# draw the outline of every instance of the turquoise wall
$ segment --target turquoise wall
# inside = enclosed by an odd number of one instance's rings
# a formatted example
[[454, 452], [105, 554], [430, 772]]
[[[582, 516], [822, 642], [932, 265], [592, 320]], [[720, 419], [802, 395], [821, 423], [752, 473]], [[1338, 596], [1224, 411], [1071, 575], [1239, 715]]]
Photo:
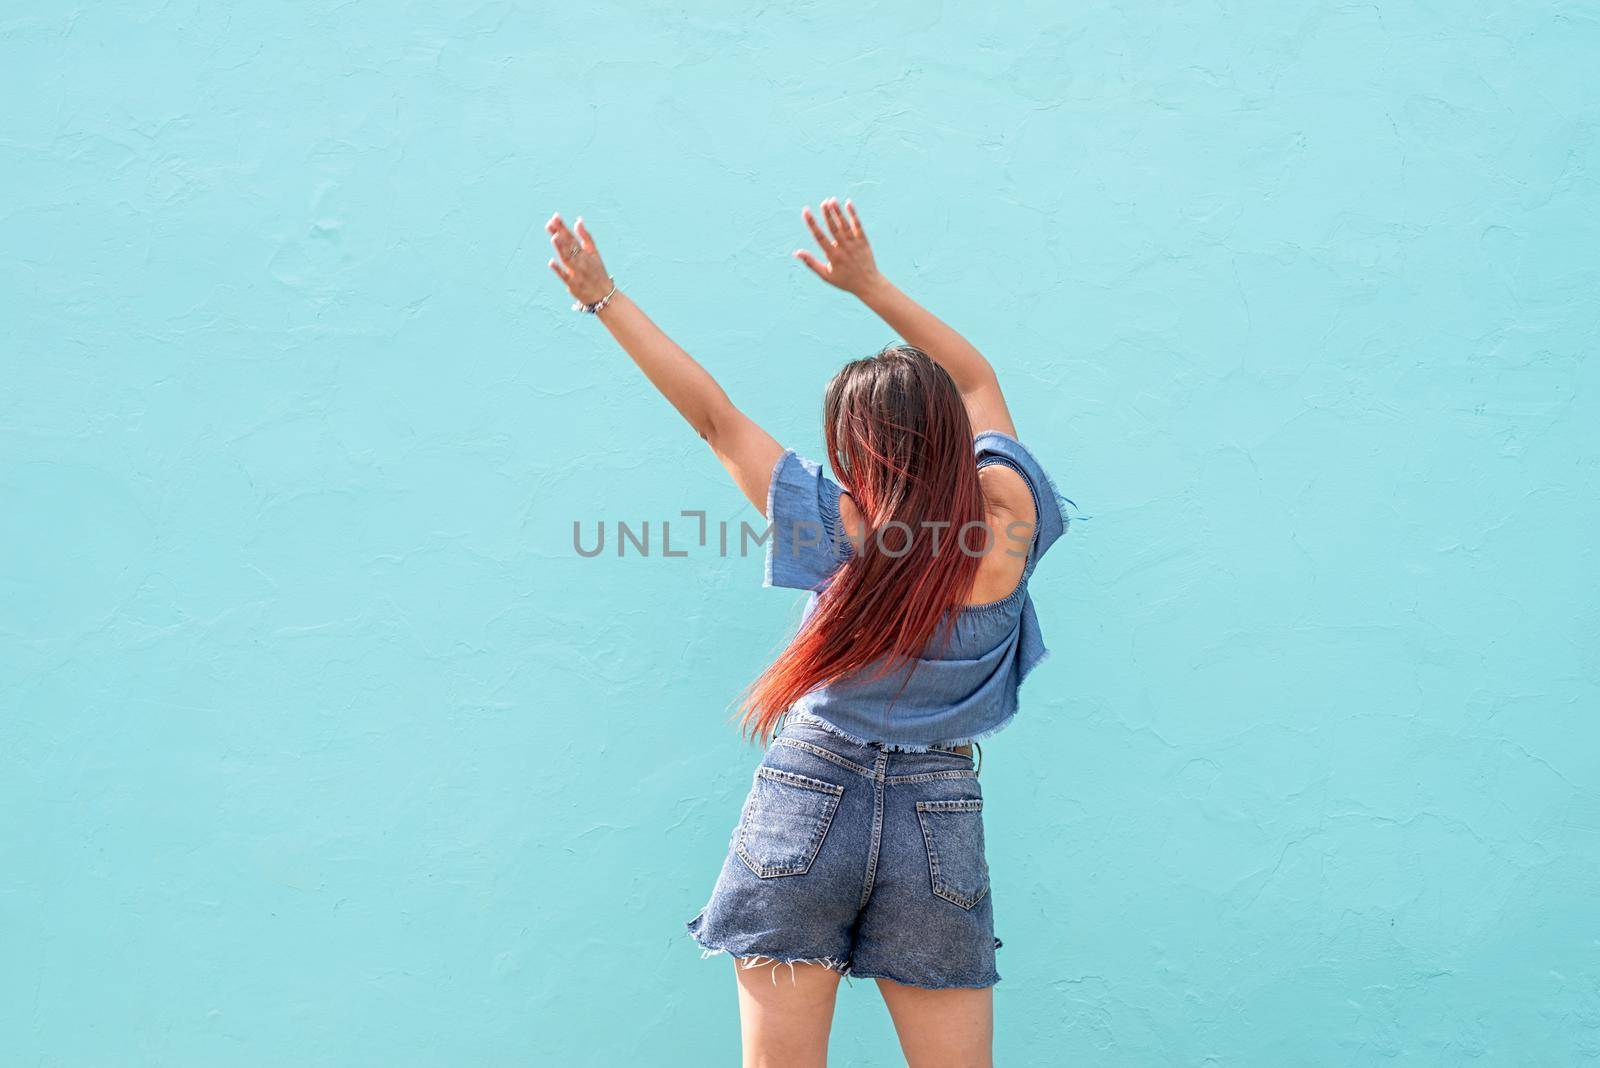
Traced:
[[[1600, 1058], [1600, 591], [1596, 373], [1600, 10], [1573, 3], [796, 5], [177, 4], [16, 8], [0, 22], [0, 292], [4, 363], [0, 413], [0, 1062], [20, 1064], [730, 1064], [738, 1046], [730, 967], [701, 959], [681, 927], [707, 897], [756, 757], [726, 722], [734, 699], [798, 617], [797, 596], [761, 588], [759, 558], [578, 558], [572, 520], [753, 519], [712, 457], [552, 280], [541, 225], [553, 210], [586, 216], [621, 282], [783, 442], [816, 454], [821, 385], [837, 365], [889, 341], [886, 330], [786, 258], [802, 241], [799, 207], [836, 193], [860, 204], [888, 272], [970, 334], [1001, 368], [1020, 429], [1084, 512], [1035, 585], [1054, 657], [1029, 681], [1019, 721], [985, 748], [1000, 961], [998, 1058], [1005, 1065], [1571, 1064]], [[839, 1064], [896, 1064], [894, 1038], [874, 990], [844, 989], [834, 1046]]]

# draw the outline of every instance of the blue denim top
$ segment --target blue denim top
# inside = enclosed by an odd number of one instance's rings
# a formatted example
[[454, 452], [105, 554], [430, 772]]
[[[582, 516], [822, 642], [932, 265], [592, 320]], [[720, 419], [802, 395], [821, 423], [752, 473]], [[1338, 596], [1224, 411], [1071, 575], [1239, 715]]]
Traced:
[[[816, 688], [791, 706], [818, 718], [852, 740], [908, 751], [964, 744], [1000, 730], [1016, 715], [1019, 683], [1048, 654], [1027, 584], [1040, 558], [1065, 531], [1067, 523], [1060, 495], [1033, 455], [1013, 437], [991, 429], [975, 435], [974, 445], [979, 468], [998, 462], [1018, 471], [1032, 492], [1038, 519], [1021, 580], [1004, 600], [960, 609], [947, 645], [938, 635], [920, 657], [879, 678], [868, 678], [869, 671]], [[765, 585], [811, 591], [801, 621], [810, 616], [834, 571], [854, 553], [840, 521], [840, 486], [823, 473], [820, 465], [787, 449], [776, 463], [769, 488], [768, 511], [772, 533], [766, 547]], [[1004, 551], [1004, 543], [996, 540], [995, 551]]]

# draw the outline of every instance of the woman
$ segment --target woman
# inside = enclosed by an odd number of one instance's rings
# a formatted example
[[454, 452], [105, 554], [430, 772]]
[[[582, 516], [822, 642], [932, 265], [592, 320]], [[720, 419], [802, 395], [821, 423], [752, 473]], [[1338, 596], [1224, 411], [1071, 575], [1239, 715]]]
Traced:
[[911, 1066], [990, 1064], [995, 949], [974, 741], [1003, 727], [1015, 712], [1018, 683], [1046, 655], [1026, 583], [1039, 559], [1066, 528], [1054, 486], [1017, 437], [994, 371], [974, 346], [880, 275], [855, 207], [829, 199], [821, 204], [826, 231], [808, 207], [801, 213], [822, 254], [794, 253], [820, 279], [860, 299], [907, 342], [844, 366], [827, 387], [823, 409], [828, 457], [842, 487], [811, 461], [788, 451], [736, 407], [705, 370], [660, 331], [611, 279], [581, 218], [572, 232], [557, 214], [547, 225], [556, 253], [550, 265], [578, 302], [573, 308], [595, 313], [631, 358], [709, 445], [749, 500], [770, 519], [765, 584], [811, 592], [798, 634], [746, 695], [744, 724], [767, 745], [711, 898], [687, 926], [707, 955], [726, 953], [735, 958], [746, 1065], [823, 1065], [839, 979], [844, 974], [877, 979]]

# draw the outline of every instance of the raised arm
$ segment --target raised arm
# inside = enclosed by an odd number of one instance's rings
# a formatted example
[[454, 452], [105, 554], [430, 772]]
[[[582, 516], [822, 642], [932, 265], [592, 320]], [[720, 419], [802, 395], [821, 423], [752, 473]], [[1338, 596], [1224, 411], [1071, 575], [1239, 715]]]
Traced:
[[1015, 430], [994, 370], [978, 350], [959, 333], [899, 289], [878, 271], [869, 242], [856, 211], [848, 200], [842, 208], [836, 198], [829, 198], [820, 205], [828, 228], [825, 233], [808, 206], [802, 212], [803, 218], [827, 260], [823, 263], [810, 251], [798, 250], [794, 255], [826, 282], [859, 298], [906, 342], [924, 351], [948, 372], [964, 399], [974, 433], [993, 428], [1015, 437]]
[[[647, 317], [628, 296], [618, 289], [596, 316], [650, 381], [709, 445], [748, 499], [765, 515], [771, 473], [783, 450], [779, 443], [734, 405], [712, 376]], [[579, 217], [572, 232], [557, 213], [546, 224], [556, 255], [549, 264], [577, 301], [589, 305], [604, 299], [613, 286], [591, 234]]]

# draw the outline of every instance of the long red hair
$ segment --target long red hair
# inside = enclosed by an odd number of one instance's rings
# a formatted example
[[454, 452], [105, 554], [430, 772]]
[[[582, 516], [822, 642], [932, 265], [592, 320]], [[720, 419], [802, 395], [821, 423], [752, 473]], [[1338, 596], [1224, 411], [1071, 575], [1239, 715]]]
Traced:
[[969, 418], [955, 382], [936, 362], [915, 347], [898, 345], [845, 365], [828, 384], [824, 406], [825, 438], [830, 463], [864, 519], [867, 534], [819, 595], [818, 605], [783, 652], [749, 687], [740, 718], [745, 732], [767, 743], [784, 711], [811, 690], [870, 668], [875, 678], [922, 654], [946, 620], [964, 604], [982, 556], [971, 540], [957, 541], [968, 524], [985, 520]]

